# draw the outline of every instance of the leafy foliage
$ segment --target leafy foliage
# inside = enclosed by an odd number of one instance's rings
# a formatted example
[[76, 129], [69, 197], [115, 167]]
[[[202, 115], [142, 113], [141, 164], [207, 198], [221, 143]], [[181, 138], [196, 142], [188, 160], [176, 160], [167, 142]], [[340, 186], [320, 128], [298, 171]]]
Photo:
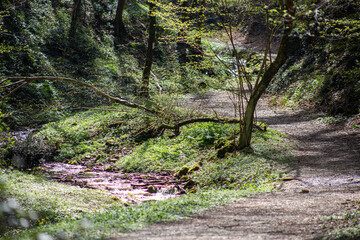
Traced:
[[343, 2], [345, 1], [335, 1], [322, 5], [318, 5], [314, 4], [311, 11], [307, 8], [301, 8], [303, 15], [306, 20], [300, 23], [297, 28], [297, 36], [294, 36], [293, 40], [299, 47], [298, 51], [290, 51], [291, 56], [287, 66], [285, 66], [271, 87], [271, 92], [282, 91], [288, 104], [310, 104], [333, 115], [342, 114], [349, 115], [359, 113], [360, 105], [359, 79], [360, 77], [359, 67], [360, 62], [359, 47], [358, 43], [359, 39], [359, 11], [360, 5], [355, 1]]

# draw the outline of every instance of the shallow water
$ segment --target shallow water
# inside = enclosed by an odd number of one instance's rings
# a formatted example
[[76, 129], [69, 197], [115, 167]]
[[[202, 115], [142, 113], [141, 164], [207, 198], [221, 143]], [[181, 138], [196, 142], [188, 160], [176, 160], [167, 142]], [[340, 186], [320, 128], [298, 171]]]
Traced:
[[45, 163], [40, 167], [48, 177], [62, 183], [79, 186], [84, 188], [99, 189], [107, 192], [119, 198], [121, 201], [131, 203], [138, 203], [151, 200], [164, 200], [170, 198], [172, 198], [185, 193], [183, 187], [185, 182], [176, 178], [169, 172], [145, 174], [141, 173], [128, 173], [104, 171], [105, 166], [90, 167], [79, 165], [73, 165], [65, 163]]

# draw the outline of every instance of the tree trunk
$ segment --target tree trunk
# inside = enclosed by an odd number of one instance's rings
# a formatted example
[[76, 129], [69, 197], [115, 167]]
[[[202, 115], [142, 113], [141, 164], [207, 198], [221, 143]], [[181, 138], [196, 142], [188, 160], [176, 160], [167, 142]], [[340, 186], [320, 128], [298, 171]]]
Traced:
[[126, 0], [118, 0], [118, 2], [116, 14], [114, 22], [114, 35], [116, 39], [119, 43], [126, 43], [128, 39], [128, 33], [125, 27], [123, 20], [123, 13]]
[[[188, 53], [189, 45], [186, 38], [187, 36], [185, 29], [182, 27], [180, 27], [177, 37], [176, 46], [176, 50], [177, 54], [178, 62], [180, 66], [180, 71], [182, 82], [186, 87], [186, 80], [187, 74], [185, 65], [189, 62]], [[182, 24], [185, 24], [189, 16], [188, 10], [189, 6], [189, 0], [178, 0], [178, 4], [179, 4], [177, 13]]]
[[[273, 63], [271, 63], [269, 67], [265, 72], [260, 81], [254, 88], [247, 105], [244, 117], [243, 124], [240, 130], [240, 134], [239, 141], [237, 148], [240, 150], [244, 148], [249, 147], [251, 142], [254, 114], [257, 103], [261, 96], [264, 92], [277, 72], [285, 63], [287, 59], [288, 55], [290, 33], [292, 32], [293, 26], [293, 19], [289, 17], [285, 19], [284, 26], [284, 30], [277, 56]], [[288, 13], [293, 17], [295, 13], [294, 7], [293, 0], [286, 0], [286, 5], [284, 6]]]
[[149, 34], [147, 48], [145, 64], [142, 77], [142, 81], [140, 89], [140, 96], [147, 98], [149, 97], [149, 82], [151, 71], [151, 70], [153, 59], [155, 41], [156, 29], [155, 27], [156, 23], [155, 8], [155, 4], [149, 1], [148, 0], [149, 10]]
[[193, 3], [192, 7], [194, 11], [193, 17], [196, 19], [195, 23], [195, 27], [197, 30], [198, 34], [195, 38], [195, 40], [193, 44], [190, 48], [191, 61], [196, 62], [200, 62], [203, 60], [202, 47], [201, 33], [203, 25], [204, 19], [204, 1], [202, 0], [194, 0]]
[[71, 24], [69, 32], [69, 39], [71, 40], [75, 38], [76, 33], [78, 25], [78, 23], [80, 18], [81, 8], [82, 0], [74, 0], [74, 5], [72, 15]]

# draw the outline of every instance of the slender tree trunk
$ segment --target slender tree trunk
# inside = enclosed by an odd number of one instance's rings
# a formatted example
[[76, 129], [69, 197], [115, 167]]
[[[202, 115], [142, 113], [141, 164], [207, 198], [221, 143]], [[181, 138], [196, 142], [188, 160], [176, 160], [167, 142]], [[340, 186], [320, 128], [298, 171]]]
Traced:
[[140, 95], [143, 97], [148, 98], [149, 96], [149, 81], [150, 77], [154, 51], [155, 40], [156, 30], [155, 26], [156, 24], [156, 15], [155, 4], [149, 1], [148, 0], [149, 10], [149, 28], [148, 26], [149, 35], [148, 39], [146, 57], [145, 64], [142, 77], [142, 81], [140, 89]]
[[78, 26], [79, 21], [81, 12], [81, 8], [82, 0], [74, 0], [74, 4], [72, 16], [70, 29], [69, 32], [69, 39], [72, 40], [75, 38], [76, 33]]
[[[186, 65], [189, 61], [188, 54], [189, 45], [186, 38], [187, 36], [185, 29], [182, 26], [179, 30], [177, 38], [176, 47], [177, 56], [179, 65], [180, 65], [180, 72], [182, 81], [185, 86], [186, 86], [186, 79], [187, 75], [186, 70]], [[189, 16], [188, 12], [187, 11], [189, 7], [189, 0], [178, 0], [179, 5], [177, 14], [179, 15], [179, 18], [182, 24], [186, 25], [185, 24]]]
[[128, 39], [128, 33], [125, 27], [123, 20], [123, 13], [126, 0], [118, 0], [118, 2], [116, 14], [114, 22], [114, 35], [117, 41], [121, 43], [125, 43]]
[[198, 33], [193, 44], [190, 48], [190, 50], [191, 60], [195, 62], [201, 62], [203, 59], [202, 48], [202, 44], [201, 33], [203, 25], [204, 19], [203, 14], [204, 16], [204, 1], [202, 0], [194, 0], [193, 3], [192, 7], [194, 11], [194, 16], [193, 16], [196, 20], [195, 24], [196, 24], [195, 28], [196, 28]]
[[178, 60], [180, 66], [184, 66], [189, 60], [187, 55], [187, 51], [188, 45], [186, 42], [186, 34], [184, 30], [182, 29], [181, 28], [178, 34], [178, 39], [176, 43], [176, 48]]
[[[258, 101], [268, 86], [275, 75], [278, 71], [285, 63], [288, 57], [289, 42], [290, 34], [293, 28], [293, 20], [290, 18], [286, 18], [284, 24], [284, 30], [277, 56], [273, 63], [271, 63], [269, 67], [265, 72], [260, 82], [255, 86], [253, 91], [248, 102], [245, 112], [244, 119], [244, 123], [240, 132], [239, 142], [237, 147], [239, 150], [250, 146], [254, 116], [255, 109]], [[293, 0], [286, 0], [286, 5], [283, 5], [290, 15], [293, 17], [295, 13], [294, 7]]]

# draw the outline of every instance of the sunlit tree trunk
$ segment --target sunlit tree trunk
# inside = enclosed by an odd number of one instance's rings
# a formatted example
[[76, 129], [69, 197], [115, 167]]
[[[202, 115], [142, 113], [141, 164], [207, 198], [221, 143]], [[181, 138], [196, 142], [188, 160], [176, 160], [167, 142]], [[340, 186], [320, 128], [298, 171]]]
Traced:
[[286, 10], [291, 15], [285, 18], [284, 25], [284, 29], [277, 56], [275, 60], [270, 65], [265, 72], [258, 84], [254, 88], [247, 105], [245, 112], [242, 126], [240, 130], [240, 134], [239, 141], [237, 148], [242, 149], [250, 146], [254, 118], [254, 114], [257, 103], [261, 96], [263, 94], [273, 78], [278, 71], [285, 63], [288, 57], [289, 42], [290, 34], [293, 28], [293, 21], [292, 17], [294, 16], [295, 12], [293, 0], [281, 0], [282, 10]]
[[197, 33], [195, 37], [195, 40], [193, 44], [190, 48], [190, 50], [191, 60], [195, 62], [201, 62], [203, 58], [202, 47], [202, 43], [201, 34], [203, 26], [204, 20], [204, 6], [205, 2], [202, 0], [193, 0], [192, 7], [194, 15], [195, 21], [195, 28], [197, 29]]

